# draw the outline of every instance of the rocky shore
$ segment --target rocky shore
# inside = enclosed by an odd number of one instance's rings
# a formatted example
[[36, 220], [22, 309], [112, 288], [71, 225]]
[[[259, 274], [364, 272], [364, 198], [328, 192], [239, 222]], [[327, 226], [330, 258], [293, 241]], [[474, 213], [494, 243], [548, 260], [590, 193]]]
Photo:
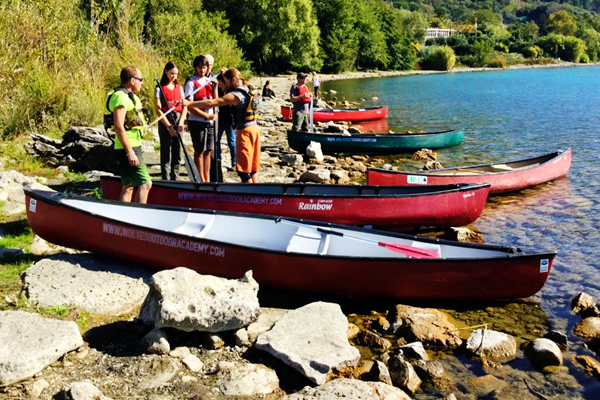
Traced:
[[[361, 299], [287, 292], [264, 288], [251, 277], [252, 261], [247, 262], [249, 273], [235, 281], [213, 277], [182, 268], [160, 272], [52, 245], [36, 237], [25, 255], [21, 249], [0, 249], [2, 265], [28, 259], [31, 265], [23, 272], [18, 291], [4, 290], [0, 318], [0, 398], [13, 399], [268, 399], [272, 400], [361, 399], [595, 399], [600, 391], [600, 307], [590, 295], [571, 293], [571, 309], [578, 323], [558, 332], [534, 299], [478, 304], [408, 304], [378, 299]], [[291, 124], [279, 118], [279, 105], [286, 104], [287, 94], [296, 76], [268, 77], [280, 100], [264, 100], [261, 122], [262, 166], [259, 179], [264, 182], [310, 181], [324, 183], [362, 183], [367, 166], [384, 166], [384, 157], [339, 157], [297, 154], [288, 148], [285, 133]], [[104, 167], [92, 162], [90, 150], [107, 144], [99, 132], [74, 128], [63, 142], [36, 137], [30, 151], [57, 155], [55, 166], [64, 172], [67, 165]], [[51, 179], [27, 177], [15, 171], [3, 171], [0, 166], [0, 208], [3, 216], [17, 222], [24, 219], [23, 183], [40, 189], [64, 183], [68, 178]], [[157, 134], [143, 144], [152, 175], [158, 175]], [[223, 141], [225, 180], [238, 183]], [[382, 76], [377, 72], [322, 77], [326, 80]], [[87, 180], [93, 181], [105, 171], [86, 171]], [[403, 160], [414, 169], [423, 168], [423, 161]], [[346, 125], [328, 129], [349, 129]]]

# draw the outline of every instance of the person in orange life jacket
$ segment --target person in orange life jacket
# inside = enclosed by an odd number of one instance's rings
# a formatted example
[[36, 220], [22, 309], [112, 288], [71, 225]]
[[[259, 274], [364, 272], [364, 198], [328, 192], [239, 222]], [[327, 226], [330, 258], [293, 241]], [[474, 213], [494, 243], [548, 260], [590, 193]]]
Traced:
[[310, 104], [312, 100], [312, 95], [305, 83], [306, 78], [306, 74], [302, 73], [297, 73], [297, 83], [292, 86], [290, 90], [290, 100], [293, 104], [293, 108], [292, 131], [308, 131], [308, 116]]
[[128, 66], [123, 68], [120, 74], [121, 86], [109, 94], [106, 104], [107, 113], [112, 113], [113, 123], [112, 127], [116, 135], [115, 142], [115, 148], [119, 162], [122, 187], [119, 200], [131, 203], [134, 189], [138, 189], [136, 199], [138, 203], [146, 203], [152, 182], [142, 158], [141, 139], [141, 133], [145, 120], [141, 110], [141, 102], [135, 94], [141, 90], [143, 79], [141, 71], [136, 66]]
[[[163, 113], [168, 111], [171, 107], [176, 106], [171, 114], [172, 118], [163, 117], [160, 122], [158, 128], [160, 143], [160, 155], [161, 179], [166, 180], [178, 180], [181, 158], [181, 147], [177, 136], [182, 134], [187, 114], [187, 108], [181, 105], [180, 101], [184, 96], [184, 91], [178, 80], [178, 66], [173, 62], [168, 62], [164, 69], [160, 84], [166, 100], [166, 105], [158, 86], [155, 90], [154, 94], [156, 111], [158, 116], [163, 116]], [[175, 125], [170, 124], [170, 120], [174, 121]]]
[[[193, 106], [188, 108], [188, 128], [192, 139], [194, 150], [194, 160], [200, 175], [202, 182], [209, 182], [210, 178], [210, 160], [211, 154], [214, 149], [214, 138], [215, 130], [214, 123], [216, 116], [210, 106], [206, 107], [197, 107]], [[194, 60], [194, 66], [196, 73], [186, 82], [184, 93], [186, 99], [191, 98], [193, 91], [205, 84], [209, 80], [206, 76], [208, 71], [208, 60], [203, 56], [197, 56]], [[210, 83], [196, 93], [193, 100], [197, 100], [213, 99], [213, 88]]]
[[252, 99], [247, 87], [242, 84], [242, 80], [240, 72], [236, 69], [232, 69], [226, 70], [222, 67], [221, 72], [224, 78], [228, 92], [222, 98], [197, 101], [191, 102], [183, 99], [183, 104], [189, 107], [207, 108], [207, 107], [232, 105], [232, 111], [234, 128], [237, 130], [236, 135], [236, 170], [243, 183], [258, 183], [258, 171], [260, 167], [260, 139], [258, 126], [254, 115], [247, 117], [247, 109]]

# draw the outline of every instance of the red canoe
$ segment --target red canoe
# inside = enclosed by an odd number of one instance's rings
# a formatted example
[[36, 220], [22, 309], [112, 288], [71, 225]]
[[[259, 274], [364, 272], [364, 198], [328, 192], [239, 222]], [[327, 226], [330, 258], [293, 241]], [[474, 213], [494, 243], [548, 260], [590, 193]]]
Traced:
[[[490, 185], [457, 185], [414, 187], [384, 187], [351, 185], [287, 184], [196, 183], [177, 181], [154, 181], [148, 200], [149, 204], [262, 214], [362, 226], [368, 225], [395, 230], [408, 230], [420, 227], [442, 227], [467, 225], [478, 219], [485, 205]], [[119, 177], [103, 176], [101, 180], [103, 198], [110, 200], [118, 200], [121, 186]]]
[[[315, 122], [327, 122], [332, 121], [336, 122], [343, 121], [354, 122], [376, 120], [385, 118], [387, 115], [388, 107], [374, 107], [376, 108], [353, 109], [325, 109], [319, 108], [313, 110], [313, 117]], [[281, 106], [281, 111], [283, 118], [289, 121], [292, 121], [293, 109], [291, 106]]]
[[490, 194], [504, 193], [523, 189], [566, 176], [571, 166], [571, 149], [564, 151], [559, 151], [532, 158], [509, 162], [446, 168], [435, 170], [413, 172], [378, 169], [369, 169], [367, 173], [367, 182], [371, 185], [417, 186], [462, 183], [491, 183]]
[[27, 219], [32, 230], [47, 241], [68, 247], [90, 251], [159, 269], [186, 267], [201, 273], [230, 278], [239, 278], [250, 269], [259, 285], [288, 289], [347, 295], [413, 299], [507, 299], [531, 296], [542, 288], [548, 277], [556, 252], [526, 254], [518, 248], [452, 242], [316, 222], [306, 223], [274, 217], [123, 203], [61, 193], [26, 189]]

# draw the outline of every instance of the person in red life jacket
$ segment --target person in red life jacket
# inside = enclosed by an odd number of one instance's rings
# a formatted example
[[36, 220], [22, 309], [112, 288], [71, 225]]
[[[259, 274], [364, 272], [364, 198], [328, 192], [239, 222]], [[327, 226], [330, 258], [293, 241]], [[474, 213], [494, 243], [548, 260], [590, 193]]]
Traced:
[[297, 73], [297, 83], [292, 86], [290, 90], [290, 100], [293, 104], [293, 108], [292, 131], [308, 131], [308, 116], [310, 104], [312, 101], [312, 94], [305, 84], [306, 74], [302, 73]]
[[[163, 117], [159, 123], [158, 130], [160, 141], [160, 155], [161, 179], [166, 180], [178, 180], [181, 158], [181, 146], [177, 136], [182, 134], [187, 114], [187, 107], [181, 106], [181, 100], [184, 96], [184, 92], [183, 87], [179, 84], [178, 77], [179, 72], [178, 67], [174, 62], [168, 62], [165, 67], [160, 82], [166, 100], [162, 96], [160, 89], [157, 87], [154, 92], [156, 113], [160, 117], [172, 107], [177, 106], [171, 113], [172, 118]], [[170, 121], [174, 122], [173, 126]]]
[[234, 128], [236, 129], [236, 170], [243, 183], [258, 183], [258, 171], [260, 167], [260, 140], [258, 124], [256, 120], [258, 113], [252, 109], [253, 102], [253, 98], [248, 89], [243, 83], [240, 72], [236, 69], [223, 70], [222, 68], [221, 72], [225, 80], [225, 84], [228, 90], [224, 96], [217, 99], [190, 102], [184, 99], [183, 104], [189, 107], [196, 107], [201, 108], [231, 105]]
[[[188, 129], [192, 139], [194, 150], [194, 160], [200, 175], [202, 182], [210, 182], [210, 162], [211, 154], [214, 149], [214, 138], [215, 132], [214, 121], [217, 119], [212, 107], [198, 107], [188, 107]], [[203, 56], [197, 56], [194, 60], [194, 66], [196, 73], [186, 82], [184, 93], [186, 99], [190, 99], [195, 90], [209, 81], [207, 76], [208, 68], [208, 60]], [[213, 84], [208, 84], [194, 94], [193, 99], [195, 101], [213, 99]]]
[[108, 93], [104, 118], [105, 128], [113, 130], [116, 136], [114, 147], [118, 158], [122, 187], [119, 199], [125, 202], [131, 202], [135, 188], [137, 188], [136, 202], [146, 203], [152, 184], [151, 178], [143, 161], [142, 148], [142, 130], [146, 123], [141, 102], [135, 93], [140, 92], [143, 80], [142, 72], [136, 67], [131, 65], [122, 69], [120, 75], [120, 86]]

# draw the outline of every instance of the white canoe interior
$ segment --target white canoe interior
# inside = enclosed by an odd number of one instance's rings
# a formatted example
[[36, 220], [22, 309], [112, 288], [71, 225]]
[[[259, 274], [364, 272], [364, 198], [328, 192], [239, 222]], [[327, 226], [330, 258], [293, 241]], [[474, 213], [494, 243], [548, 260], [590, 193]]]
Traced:
[[506, 164], [497, 164], [482, 166], [455, 168], [432, 170], [425, 172], [429, 175], [476, 175], [498, 173], [514, 172], [532, 168], [539, 166], [542, 163], [533, 163], [524, 161], [522, 162], [517, 162]]
[[145, 208], [75, 199], [63, 199], [62, 203], [70, 207], [91, 213], [114, 221], [113, 224], [127, 223], [142, 229], [148, 228], [170, 233], [176, 233], [190, 237], [208, 239], [224, 243], [234, 244], [268, 250], [329, 256], [384, 258], [407, 258], [406, 254], [380, 246], [378, 242], [398, 244], [420, 249], [434, 250], [439, 253], [441, 258], [485, 258], [506, 257], [507, 253], [503, 250], [462, 247], [446, 244], [440, 244], [373, 233], [367, 231], [356, 231], [335, 227], [332, 231], [344, 233], [345, 237], [320, 231], [319, 226], [281, 219], [279, 222], [273, 219], [257, 218], [246, 216], [224, 215], [208, 213]]

